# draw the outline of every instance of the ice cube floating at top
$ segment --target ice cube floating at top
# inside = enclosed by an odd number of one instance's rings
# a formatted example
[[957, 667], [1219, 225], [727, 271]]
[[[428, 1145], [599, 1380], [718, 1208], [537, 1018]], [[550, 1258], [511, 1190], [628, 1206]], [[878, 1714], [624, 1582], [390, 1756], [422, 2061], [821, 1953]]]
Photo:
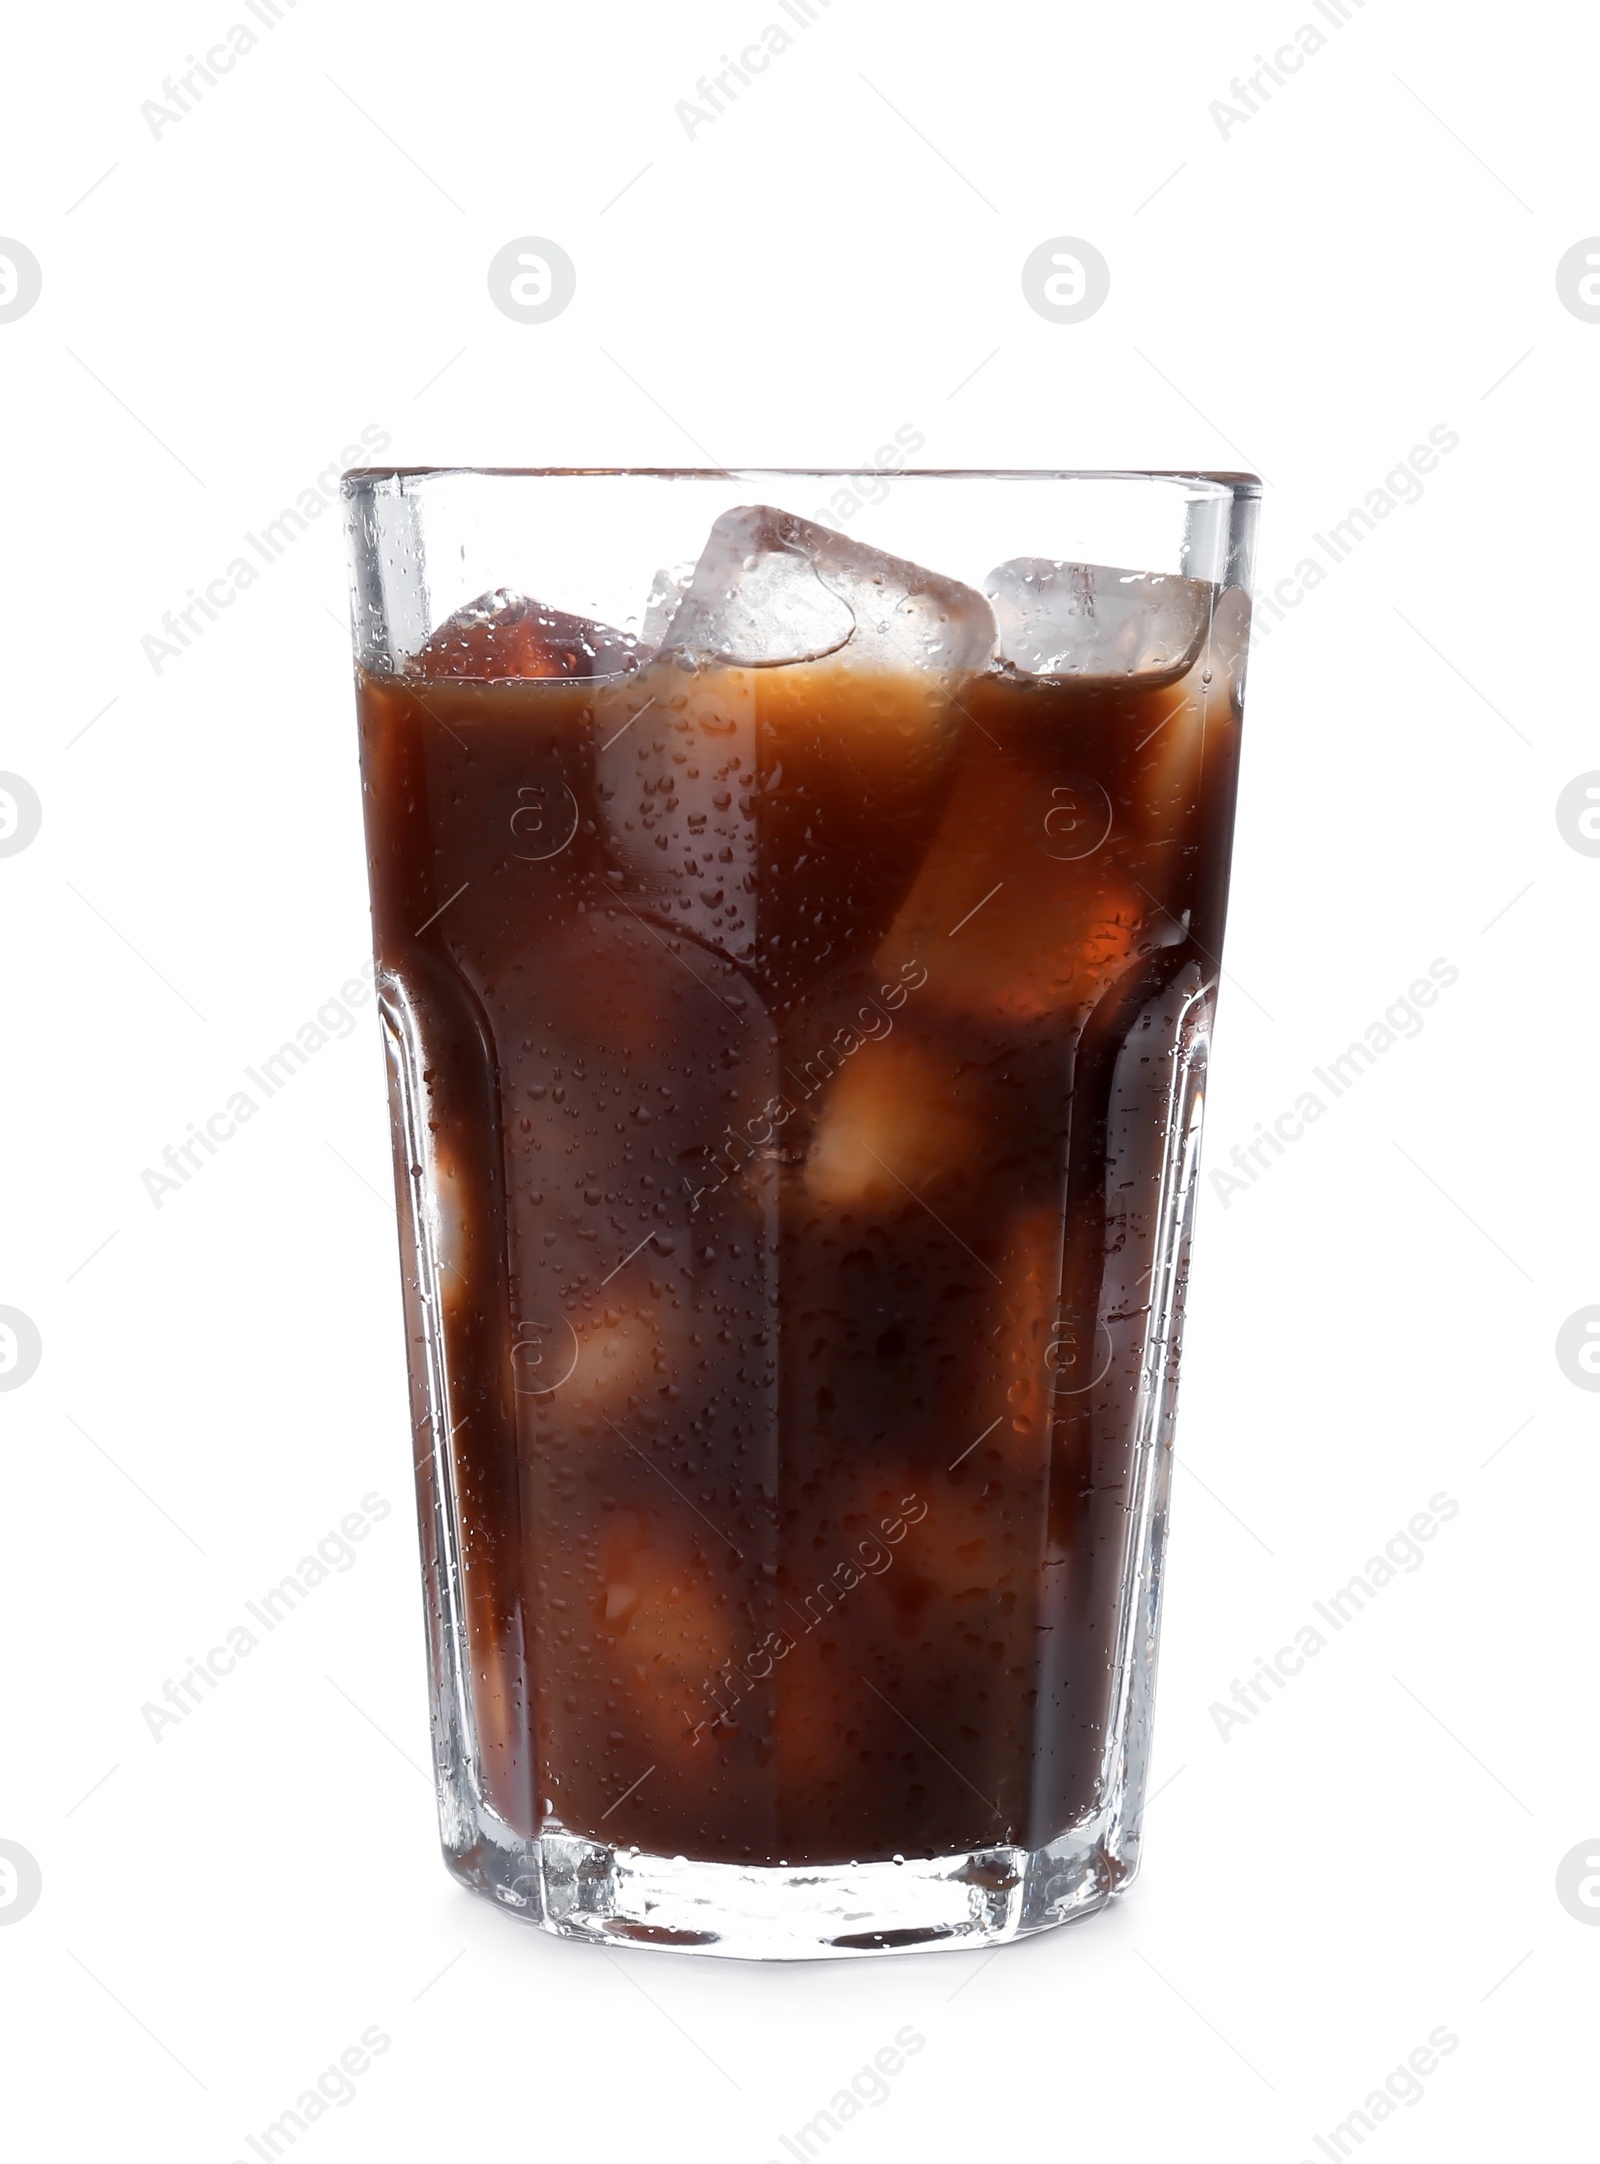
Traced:
[[853, 664], [961, 675], [983, 668], [992, 656], [1022, 675], [1155, 685], [1182, 676], [1206, 634], [1217, 590], [1200, 580], [1038, 558], [1015, 558], [989, 573], [982, 593], [768, 505], [724, 513], [681, 590], [663, 572], [645, 617], [652, 637], [642, 642], [502, 589], [466, 605], [441, 626], [411, 662], [413, 672], [434, 678], [595, 677], [627, 673], [656, 651], [753, 668], [820, 660], [848, 645]]

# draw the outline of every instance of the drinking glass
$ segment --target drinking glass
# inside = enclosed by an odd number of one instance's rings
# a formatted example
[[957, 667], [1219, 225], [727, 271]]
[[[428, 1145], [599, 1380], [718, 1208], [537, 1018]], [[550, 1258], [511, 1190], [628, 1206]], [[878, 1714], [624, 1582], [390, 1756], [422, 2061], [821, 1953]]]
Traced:
[[1139, 1857], [1182, 1316], [1237, 773], [1257, 482], [1237, 474], [910, 471], [890, 445], [872, 472], [358, 470], [346, 476], [362, 765], [379, 991], [388, 1056], [441, 1830], [450, 1870], [515, 1915], [563, 1936], [769, 1959], [996, 1943], [1092, 1912], [1128, 1883]]

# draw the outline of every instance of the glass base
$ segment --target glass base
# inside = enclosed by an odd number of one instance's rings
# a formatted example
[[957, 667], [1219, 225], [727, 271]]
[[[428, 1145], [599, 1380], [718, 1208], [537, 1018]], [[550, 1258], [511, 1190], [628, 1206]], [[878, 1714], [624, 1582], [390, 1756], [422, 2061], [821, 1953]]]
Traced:
[[1105, 1813], [1034, 1851], [1006, 1845], [939, 1857], [790, 1868], [756, 1867], [655, 1856], [555, 1830], [511, 1848], [486, 1841], [445, 1861], [459, 1881], [526, 1921], [560, 1937], [756, 1960], [799, 1960], [998, 1945], [1094, 1913], [1131, 1882], [1135, 1858], [1116, 1852], [1111, 1814]]

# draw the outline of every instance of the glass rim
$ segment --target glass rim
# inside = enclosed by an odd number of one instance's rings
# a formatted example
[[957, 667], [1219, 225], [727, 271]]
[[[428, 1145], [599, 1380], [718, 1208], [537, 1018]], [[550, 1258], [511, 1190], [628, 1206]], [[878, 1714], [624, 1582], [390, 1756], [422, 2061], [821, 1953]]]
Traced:
[[767, 466], [699, 467], [525, 467], [453, 465], [362, 465], [343, 470], [340, 487], [347, 493], [372, 482], [455, 477], [474, 478], [644, 478], [670, 480], [737, 481], [814, 479], [823, 480], [881, 473], [894, 480], [1160, 482], [1181, 484], [1238, 500], [1258, 500], [1263, 485], [1260, 476], [1245, 471], [1189, 469], [997, 469], [916, 467], [878, 468], [865, 464], [853, 466], [771, 467]]

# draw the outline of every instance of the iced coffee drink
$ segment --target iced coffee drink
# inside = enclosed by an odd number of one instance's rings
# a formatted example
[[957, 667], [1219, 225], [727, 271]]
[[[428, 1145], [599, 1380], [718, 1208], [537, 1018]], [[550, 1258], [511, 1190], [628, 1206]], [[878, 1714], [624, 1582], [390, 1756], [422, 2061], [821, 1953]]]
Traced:
[[[377, 964], [389, 1052], [444, 1837], [453, 1869], [514, 1912], [566, 1934], [768, 1956], [982, 1943], [1083, 1913], [1119, 1888], [1136, 1858], [1164, 1500], [1206, 1041], [1221, 944], [1240, 727], [1250, 484], [1232, 477], [1116, 477], [1156, 499], [1173, 532], [1147, 565], [1047, 550], [1075, 477], [1038, 476], [1018, 553], [946, 563], [896, 548], [926, 492], [973, 478], [903, 475], [899, 527], [873, 540], [810, 516], [803, 476], [352, 475], [357, 567], [358, 699]], [[544, 521], [539, 575], [559, 577], [563, 498], [538, 499], [549, 482], [640, 499], [638, 547], [676, 520], [679, 560], [637, 561], [634, 597], [575, 575], [557, 591], [500, 571], [482, 526]], [[470, 486], [494, 506], [476, 525], [451, 495]]]

